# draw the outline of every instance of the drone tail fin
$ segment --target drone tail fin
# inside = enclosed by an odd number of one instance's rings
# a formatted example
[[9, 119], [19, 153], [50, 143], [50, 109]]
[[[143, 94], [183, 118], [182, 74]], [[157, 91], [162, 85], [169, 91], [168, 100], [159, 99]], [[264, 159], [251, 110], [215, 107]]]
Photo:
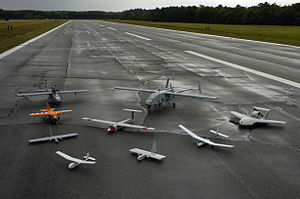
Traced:
[[48, 102], [46, 102], [46, 108], [47, 110], [51, 110], [51, 109]]
[[88, 153], [84, 156], [85, 160], [90, 160], [95, 161], [96, 159], [90, 156], [90, 153]]
[[199, 93], [202, 93], [201, 87], [201, 83], [199, 79], [198, 82], [198, 89]]
[[263, 119], [267, 119], [268, 116], [271, 110], [267, 110], [269, 111], [266, 111], [265, 116], [264, 114]]
[[153, 153], [157, 153], [157, 145], [156, 141], [154, 141], [151, 151]]
[[166, 82], [166, 84], [165, 88], [168, 88], [169, 86], [169, 79], [170, 81], [169, 77]]

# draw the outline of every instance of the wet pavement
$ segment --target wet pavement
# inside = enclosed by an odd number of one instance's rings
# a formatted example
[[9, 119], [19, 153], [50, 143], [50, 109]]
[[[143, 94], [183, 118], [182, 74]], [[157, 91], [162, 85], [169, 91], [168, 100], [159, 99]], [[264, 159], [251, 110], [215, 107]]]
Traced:
[[[1, 163], [0, 170], [0, 198], [197, 198], [300, 198], [300, 172], [299, 168], [300, 138], [300, 88], [253, 73], [230, 67], [230, 64], [222, 64], [219, 60], [245, 67], [298, 83], [300, 75], [300, 48], [191, 33], [98, 21], [78, 21], [69, 22], [62, 27], [29, 44], [0, 60], [0, 135]], [[216, 96], [220, 99], [215, 101], [176, 97], [176, 108], [172, 108], [172, 103], [160, 106], [147, 113], [145, 103], [149, 94], [111, 89], [116, 86], [156, 89], [164, 88], [168, 77], [174, 87], [197, 87], [197, 80], [201, 82], [202, 94]], [[16, 92], [31, 92], [44, 87], [44, 79], [51, 85], [57, 85], [61, 90], [72, 89], [89, 89], [90, 93], [62, 95], [63, 101], [56, 109], [73, 109], [72, 113], [63, 114], [58, 125], [46, 123], [41, 117], [30, 118], [29, 114], [45, 107], [47, 97], [43, 96], [17, 99]], [[288, 121], [285, 126], [267, 125], [257, 125], [253, 127], [241, 128], [229, 122], [229, 110], [240, 111], [240, 107], [249, 110], [253, 105], [273, 109], [269, 115], [271, 119]], [[125, 119], [129, 115], [122, 108], [140, 109], [144, 112], [136, 114], [135, 124], [145, 125], [155, 127], [155, 131], [150, 132], [127, 129], [111, 134], [106, 133], [107, 125], [83, 121], [81, 117], [88, 117], [116, 121]], [[177, 127], [181, 123], [198, 135], [207, 137], [217, 142], [236, 145], [233, 149], [203, 147], [198, 149], [194, 140]], [[27, 139], [48, 136], [48, 125], [52, 125], [54, 134], [77, 132], [80, 136], [58, 143], [45, 143], [29, 145]], [[81, 165], [70, 172], [67, 167], [68, 162], [55, 154], [57, 149], [80, 159], [87, 151], [98, 160], [95, 165]], [[154, 141], [158, 141], [158, 152], [168, 157], [161, 162], [148, 159], [138, 162], [135, 155], [130, 154], [129, 149], [136, 147], [150, 150]], [[208, 130], [218, 128], [222, 134], [230, 135], [230, 139], [223, 139], [210, 134]], [[210, 57], [208, 59], [190, 54], [189, 50]], [[198, 94], [197, 90], [185, 92], [191, 94]]]

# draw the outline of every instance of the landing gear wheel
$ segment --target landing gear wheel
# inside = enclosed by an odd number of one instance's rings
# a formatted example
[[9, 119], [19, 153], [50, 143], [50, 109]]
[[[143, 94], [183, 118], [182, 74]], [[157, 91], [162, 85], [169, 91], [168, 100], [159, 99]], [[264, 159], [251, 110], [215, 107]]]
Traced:
[[150, 107], [151, 109], [151, 106], [147, 106], [148, 113], [150, 114], [151, 112]]
[[176, 104], [174, 102], [173, 104], [173, 108], [176, 108]]
[[58, 120], [53, 120], [53, 123], [57, 125], [59, 123], [60, 119], [59, 115], [57, 119]]

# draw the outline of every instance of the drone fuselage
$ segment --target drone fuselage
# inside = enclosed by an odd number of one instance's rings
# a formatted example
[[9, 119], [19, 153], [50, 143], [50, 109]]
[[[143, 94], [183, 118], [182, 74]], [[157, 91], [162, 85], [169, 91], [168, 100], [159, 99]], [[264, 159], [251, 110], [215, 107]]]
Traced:
[[80, 166], [80, 163], [72, 162], [68, 165], [69, 170], [70, 169], [72, 169], [78, 166], [79, 164]]
[[[110, 125], [108, 129], [107, 130], [108, 133], [113, 133], [124, 128], [125, 127], [119, 126], [116, 124], [114, 125]], [[119, 122], [121, 123], [128, 123], [128, 124], [132, 123], [133, 117], [134, 117], [132, 114], [132, 117], [124, 120], [122, 121]]]
[[145, 157], [146, 159], [146, 155], [144, 154], [139, 154], [137, 158], [138, 161], [139, 159], [139, 161], [144, 159]]
[[201, 147], [206, 144], [206, 143], [199, 141], [197, 141], [196, 144], [198, 147]]
[[60, 96], [56, 93], [51, 93], [49, 96], [49, 101], [53, 104], [58, 104], [62, 102], [62, 100]]
[[152, 93], [148, 98], [145, 103], [148, 107], [153, 106], [158, 106], [165, 102], [167, 102], [171, 100], [172, 98], [171, 96], [166, 94], [167, 91], [157, 91], [159, 92]]
[[122, 128], [123, 127], [120, 127], [116, 125], [113, 125], [109, 126], [109, 128], [107, 130], [108, 133], [114, 133]]
[[256, 123], [255, 117], [254, 119], [250, 118], [242, 118], [244, 119], [240, 119], [238, 123], [243, 126], [250, 126], [254, 124], [255, 123]]

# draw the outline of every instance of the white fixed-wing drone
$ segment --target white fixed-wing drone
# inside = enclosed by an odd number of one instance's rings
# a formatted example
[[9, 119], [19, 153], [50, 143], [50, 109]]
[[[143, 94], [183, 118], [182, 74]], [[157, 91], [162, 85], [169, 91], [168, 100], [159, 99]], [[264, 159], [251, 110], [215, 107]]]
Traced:
[[63, 141], [61, 140], [68, 138], [75, 137], [79, 134], [77, 133], [73, 133], [57, 135], [54, 136], [52, 130], [51, 126], [49, 126], [49, 128], [50, 136], [44, 137], [39, 138], [31, 139], [28, 140], [29, 144], [37, 143], [39, 142], [43, 142], [50, 141], [48, 142], [55, 141], [55, 143], [59, 143], [59, 141]]
[[[96, 163], [96, 159], [92, 157], [91, 158], [88, 152], [84, 157], [84, 160], [83, 160], [76, 158], [70, 156], [60, 151], [56, 151], [56, 155], [57, 154], [62, 157], [70, 161], [72, 161], [68, 166], [69, 169], [72, 169], [76, 167], [81, 164], [94, 164]], [[92, 161], [89, 161], [90, 160]]]
[[198, 136], [186, 128], [182, 125], [180, 123], [179, 128], [180, 128], [190, 135], [192, 137], [198, 141], [196, 143], [198, 147], [200, 147], [206, 144], [210, 145], [212, 148], [213, 146], [226, 147], [230, 148], [234, 147], [234, 145], [230, 145], [217, 143], [210, 141], [209, 139]]
[[163, 155], [157, 153], [157, 146], [155, 141], [152, 147], [151, 151], [149, 151], [137, 148], [130, 149], [129, 151], [138, 155], [137, 160], [142, 160], [147, 157], [147, 158], [151, 158], [159, 160], [161, 160], [167, 157]]
[[279, 121], [266, 119], [268, 116], [271, 110], [272, 109], [269, 109], [253, 106], [251, 110], [249, 112], [245, 111], [242, 107], [241, 110], [245, 113], [241, 113], [234, 111], [230, 111], [230, 114], [234, 116], [239, 119], [237, 121], [235, 120], [229, 119], [234, 122], [235, 121], [241, 126], [248, 126], [252, 125], [256, 123], [271, 124], [286, 124], [286, 122], [284, 121]]
[[124, 109], [122, 110], [131, 112], [129, 116], [129, 118], [119, 122], [110, 121], [95, 119], [93, 119], [85, 117], [81, 118], [84, 120], [92, 121], [101, 123], [108, 124], [110, 125], [108, 129], [107, 130], [108, 133], [112, 133], [125, 127], [141, 129], [146, 130], [155, 130], [155, 128], [151, 128], [151, 127], [128, 124], [131, 123], [133, 121], [134, 117], [134, 113], [137, 112], [143, 112], [139, 110], [129, 109]]

